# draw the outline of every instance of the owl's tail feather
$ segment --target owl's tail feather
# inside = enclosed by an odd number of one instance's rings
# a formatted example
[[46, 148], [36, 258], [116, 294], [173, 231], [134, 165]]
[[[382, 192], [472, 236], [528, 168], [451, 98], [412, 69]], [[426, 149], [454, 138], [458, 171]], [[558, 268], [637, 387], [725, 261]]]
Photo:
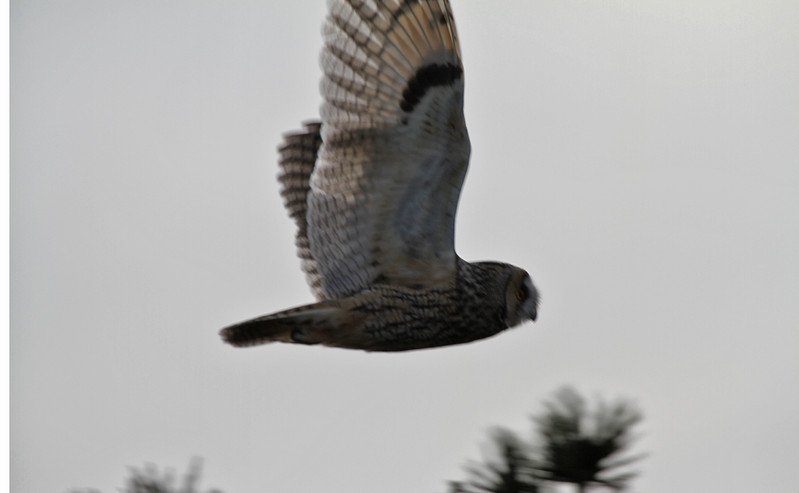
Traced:
[[335, 346], [339, 345], [340, 339], [347, 338], [348, 332], [354, 328], [345, 322], [348, 318], [351, 323], [351, 317], [347, 317], [347, 311], [341, 308], [337, 302], [324, 301], [290, 309], [245, 321], [225, 328], [219, 332], [224, 341], [236, 347], [244, 347], [265, 344], [273, 342], [281, 342], [305, 344], [321, 344]]

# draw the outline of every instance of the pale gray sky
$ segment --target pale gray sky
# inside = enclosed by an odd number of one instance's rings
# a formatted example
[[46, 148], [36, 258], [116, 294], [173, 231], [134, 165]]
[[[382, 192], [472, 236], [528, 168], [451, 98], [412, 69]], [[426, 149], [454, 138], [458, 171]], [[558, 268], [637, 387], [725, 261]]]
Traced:
[[502, 424], [526, 432], [530, 413], [561, 384], [571, 383], [585, 393], [634, 398], [646, 414], [638, 450], [650, 452], [634, 492], [795, 492], [799, 436], [799, 58], [799, 3], [792, 0], [563, 1], [452, 0], [466, 68], [466, 116], [474, 149], [457, 221], [457, 250], [466, 260], [498, 259], [524, 266], [544, 294], [538, 322], [472, 345], [400, 354], [374, 354], [281, 344], [238, 351], [220, 343], [216, 330], [234, 321], [311, 301], [293, 246], [293, 225], [282, 208], [275, 178], [279, 136], [317, 114], [323, 1], [185, 0], [11, 0], [11, 352], [11, 491], [41, 493], [91, 486], [111, 493], [121, 486], [126, 466], [151, 462], [185, 469], [191, 455], [205, 457], [205, 484], [228, 492], [444, 492], [444, 480], [462, 478], [465, 460], [477, 458], [488, 427]]

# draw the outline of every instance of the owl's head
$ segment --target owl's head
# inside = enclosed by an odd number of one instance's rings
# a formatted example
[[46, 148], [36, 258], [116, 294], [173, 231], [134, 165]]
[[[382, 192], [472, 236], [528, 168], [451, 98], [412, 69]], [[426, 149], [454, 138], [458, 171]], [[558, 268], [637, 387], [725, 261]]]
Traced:
[[540, 297], [538, 292], [527, 272], [517, 267], [513, 267], [512, 272], [507, 283], [505, 295], [506, 308], [505, 313], [505, 322], [508, 327], [513, 327], [529, 319], [535, 322], [537, 315], [537, 310]]

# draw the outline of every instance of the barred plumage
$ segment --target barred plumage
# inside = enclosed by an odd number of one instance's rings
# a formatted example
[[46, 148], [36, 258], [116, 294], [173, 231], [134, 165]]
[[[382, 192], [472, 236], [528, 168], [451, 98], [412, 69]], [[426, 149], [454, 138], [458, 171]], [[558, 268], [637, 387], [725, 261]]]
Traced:
[[307, 202], [309, 190], [309, 182], [317, 157], [318, 150], [321, 144], [320, 122], [310, 122], [305, 125], [305, 130], [297, 133], [287, 134], [284, 138], [285, 142], [279, 149], [280, 157], [279, 161], [280, 171], [278, 178], [281, 185], [281, 195], [284, 200], [284, 205], [297, 225], [297, 230], [295, 242], [303, 271], [305, 272], [308, 283], [317, 299], [324, 299], [321, 287], [321, 279], [316, 266], [316, 262], [311, 253], [307, 232]]
[[460, 259], [454, 251], [454, 222], [460, 191], [468, 164], [470, 145], [463, 114], [463, 71], [455, 27], [448, 0], [328, 0], [329, 14], [323, 29], [321, 122], [308, 123], [303, 131], [287, 135], [280, 149], [280, 179], [285, 205], [297, 225], [296, 244], [308, 281], [319, 302], [250, 320], [222, 330], [223, 338], [236, 347], [279, 341], [379, 351], [395, 351], [462, 343], [486, 337], [537, 316], [538, 293], [524, 269], [496, 262], [469, 263]]

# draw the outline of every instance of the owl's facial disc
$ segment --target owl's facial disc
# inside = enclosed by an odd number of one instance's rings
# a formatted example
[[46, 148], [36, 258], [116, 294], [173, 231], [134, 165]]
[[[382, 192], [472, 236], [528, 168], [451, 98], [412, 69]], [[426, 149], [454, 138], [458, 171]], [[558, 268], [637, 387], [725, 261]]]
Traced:
[[529, 276], [525, 271], [519, 269], [511, 276], [506, 293], [506, 317], [505, 321], [508, 327], [513, 327], [529, 319], [535, 321], [537, 317], [537, 308], [539, 300], [539, 294], [537, 290]]

